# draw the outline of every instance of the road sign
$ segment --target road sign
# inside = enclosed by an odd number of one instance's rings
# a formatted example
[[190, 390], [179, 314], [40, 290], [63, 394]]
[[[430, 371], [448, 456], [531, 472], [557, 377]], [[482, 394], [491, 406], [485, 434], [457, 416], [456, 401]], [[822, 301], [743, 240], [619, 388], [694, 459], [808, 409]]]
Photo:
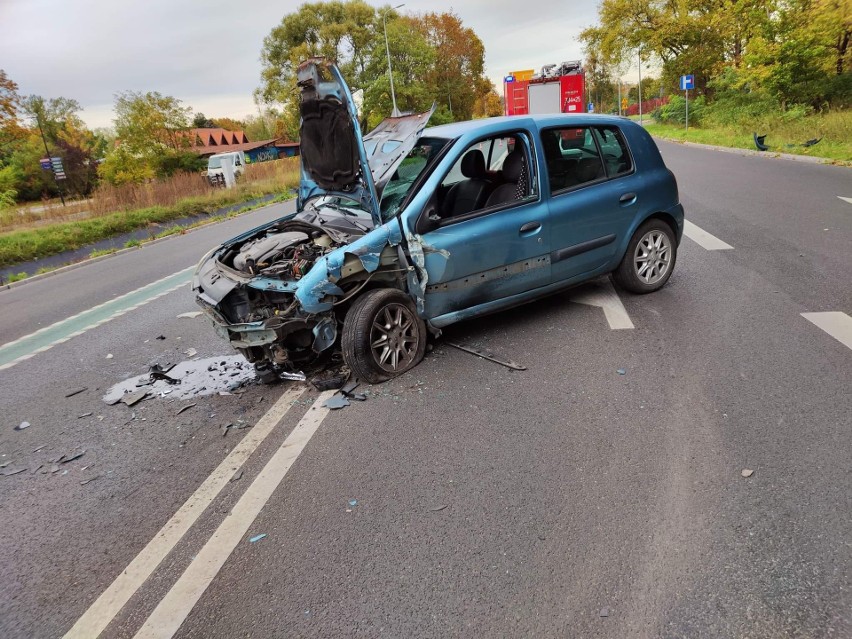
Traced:
[[62, 180], [66, 179], [66, 175], [64, 171], [58, 171], [54, 173], [56, 181], [57, 180]]
[[587, 112], [589, 113], [593, 113], [595, 112], [594, 103], [590, 102], [588, 105]]
[[51, 162], [49, 158], [44, 158], [40, 159], [40, 165], [42, 169], [46, 169], [48, 170], [52, 168], [52, 166]]
[[694, 76], [695, 75], [691, 74], [680, 76], [680, 89], [685, 91], [694, 89]]
[[621, 106], [622, 110], [626, 110], [628, 107], [628, 100], [625, 96], [623, 99], [622, 97]]
[[511, 75], [507, 75], [504, 79], [504, 82], [509, 83], [513, 82], [515, 81], [515, 77]]

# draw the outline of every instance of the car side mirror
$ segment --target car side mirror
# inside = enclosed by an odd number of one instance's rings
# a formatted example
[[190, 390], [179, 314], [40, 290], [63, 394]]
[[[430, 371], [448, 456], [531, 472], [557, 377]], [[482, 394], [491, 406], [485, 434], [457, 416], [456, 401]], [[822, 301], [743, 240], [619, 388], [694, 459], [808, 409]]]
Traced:
[[418, 217], [415, 226], [415, 232], [420, 235], [427, 233], [439, 227], [441, 219], [438, 213], [438, 201], [436, 192], [429, 200], [423, 210]]

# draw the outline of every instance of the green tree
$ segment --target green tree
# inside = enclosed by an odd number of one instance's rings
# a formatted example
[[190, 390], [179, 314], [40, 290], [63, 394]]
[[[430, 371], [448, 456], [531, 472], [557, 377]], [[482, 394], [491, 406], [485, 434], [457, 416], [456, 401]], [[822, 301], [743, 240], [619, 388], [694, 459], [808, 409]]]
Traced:
[[215, 128], [217, 125], [210, 119], [206, 117], [203, 113], [200, 112], [195, 114], [192, 120], [192, 128]]
[[0, 69], [0, 128], [3, 128], [17, 121], [17, 112], [20, 102], [20, 97], [17, 92], [18, 88], [17, 84], [8, 77], [3, 69]]

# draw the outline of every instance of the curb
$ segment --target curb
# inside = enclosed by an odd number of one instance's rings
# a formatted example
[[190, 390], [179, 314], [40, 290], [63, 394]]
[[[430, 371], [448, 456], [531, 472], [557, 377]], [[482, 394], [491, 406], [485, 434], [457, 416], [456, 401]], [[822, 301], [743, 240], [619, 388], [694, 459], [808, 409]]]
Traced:
[[[93, 258], [88, 258], [62, 266], [47, 272], [31, 276], [24, 279], [1, 285], [0, 290], [8, 290], [29, 283], [37, 281], [84, 266], [130, 252], [140, 250], [148, 246], [173, 239], [206, 228], [235, 219], [226, 217], [225, 219], [184, 230], [182, 233], [176, 233], [160, 238], [144, 242], [135, 247], [123, 248], [111, 253]], [[268, 207], [288, 202], [295, 198], [291, 198], [278, 202], [274, 202], [245, 212], [245, 214], [256, 212]]]
[[784, 153], [769, 151], [761, 151], [731, 147], [718, 146], [664, 137], [659, 135], [651, 134], [654, 138], [671, 143], [687, 146], [736, 154], [744, 156], [761, 157], [772, 159], [781, 159], [816, 164], [848, 167], [851, 165], [841, 160], [835, 160], [828, 158]]

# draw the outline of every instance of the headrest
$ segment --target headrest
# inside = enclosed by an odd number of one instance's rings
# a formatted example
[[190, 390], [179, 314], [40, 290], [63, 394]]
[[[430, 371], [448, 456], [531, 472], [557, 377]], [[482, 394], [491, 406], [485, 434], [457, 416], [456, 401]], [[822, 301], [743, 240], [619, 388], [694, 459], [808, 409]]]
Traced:
[[508, 155], [504, 161], [502, 169], [503, 178], [509, 182], [515, 183], [519, 181], [523, 170], [524, 158], [524, 152], [520, 149], [516, 149]]
[[486, 172], [484, 155], [479, 149], [472, 149], [463, 156], [461, 166], [461, 171], [464, 176], [468, 178], [480, 179], [485, 177]]

